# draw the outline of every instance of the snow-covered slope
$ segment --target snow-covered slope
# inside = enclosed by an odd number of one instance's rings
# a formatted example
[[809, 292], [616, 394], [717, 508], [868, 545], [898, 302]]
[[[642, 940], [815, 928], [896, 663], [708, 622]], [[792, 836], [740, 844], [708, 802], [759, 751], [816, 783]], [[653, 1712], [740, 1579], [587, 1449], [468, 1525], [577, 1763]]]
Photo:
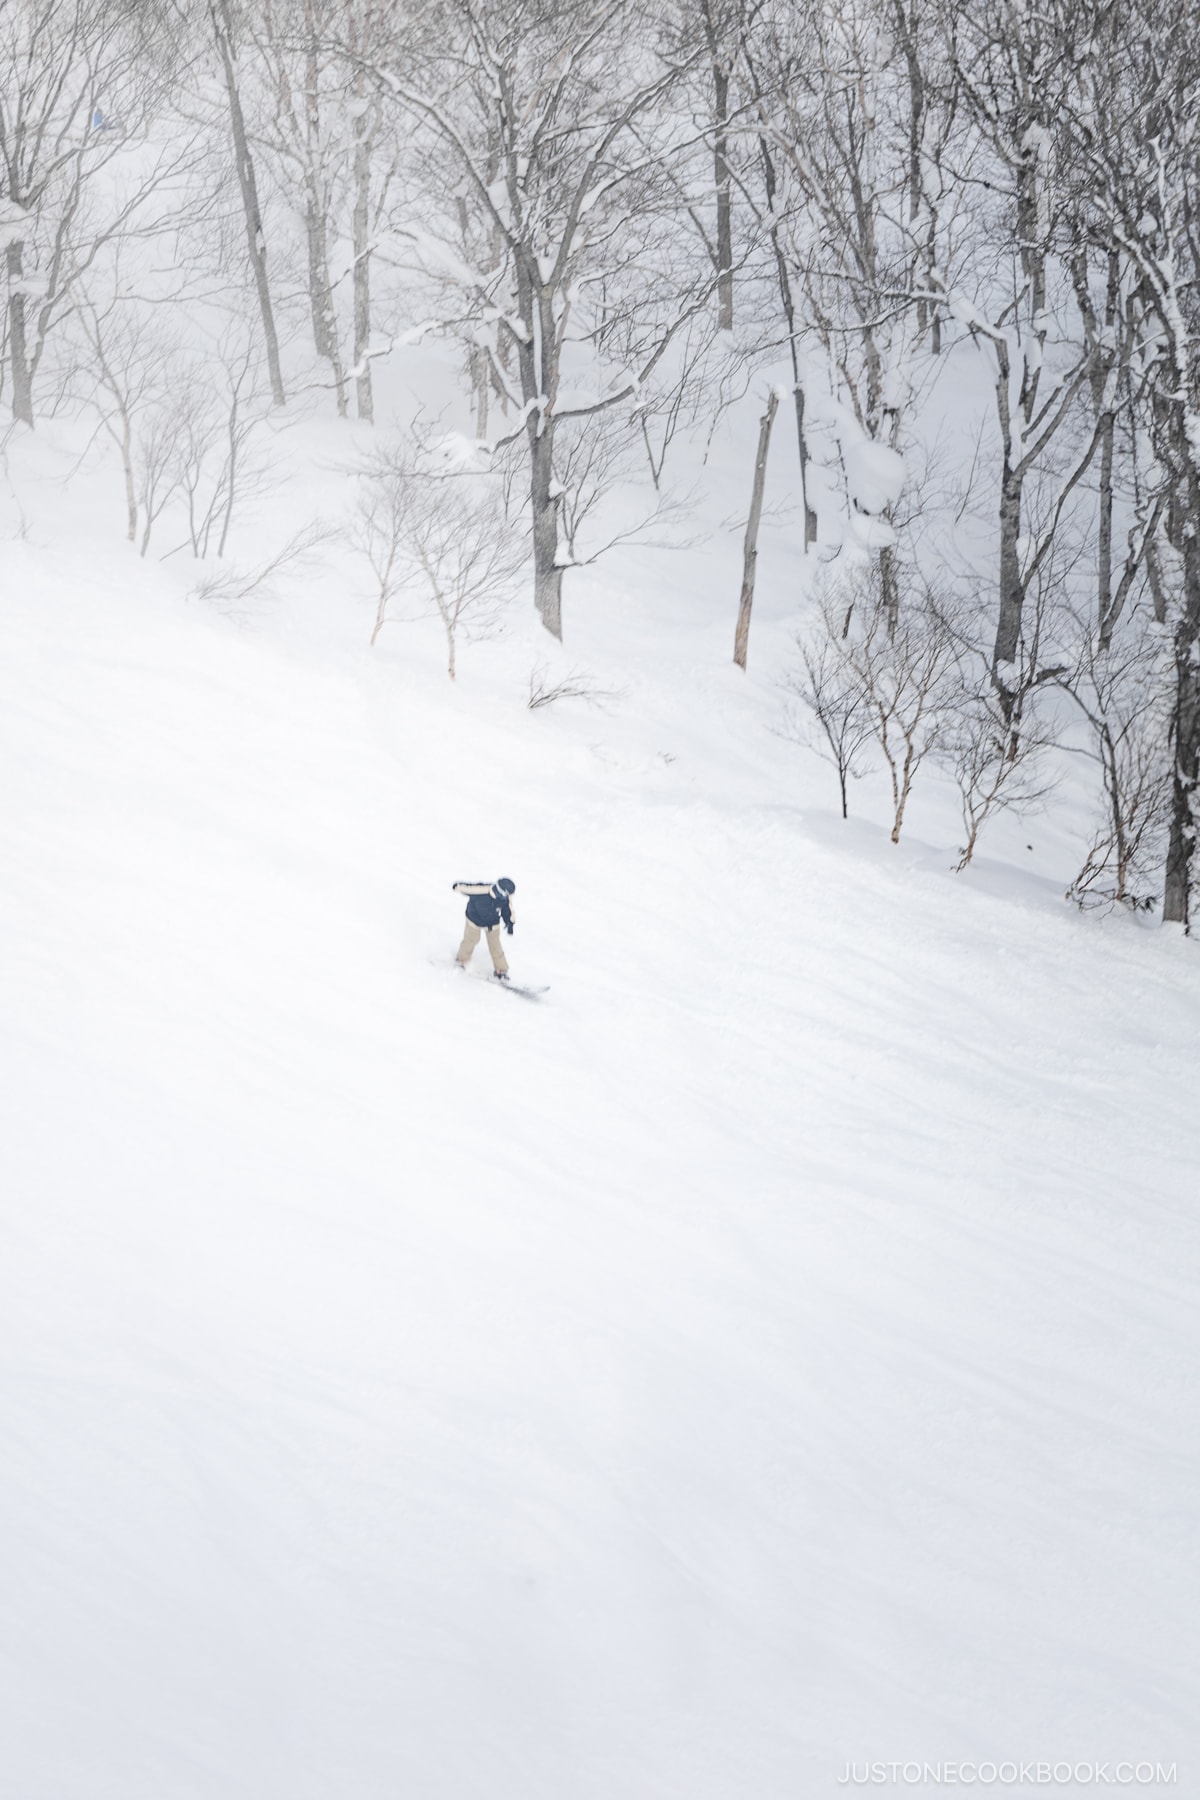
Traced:
[[[47, 510], [6, 543], [0, 678], [6, 873], [0, 905], [4, 1228], [0, 1442], [6, 1793], [29, 1800], [825, 1800], [867, 1761], [1151, 1759], [1196, 1768], [1194, 1281], [1200, 971], [1194, 946], [1124, 920], [1084, 921], [1058, 898], [1071, 867], [948, 874], [952, 823], [894, 851], [874, 824], [836, 819], [829, 773], [769, 732], [770, 678], [787, 611], [761, 603], [749, 682], [728, 664], [729, 607], [681, 621], [691, 597], [577, 588], [574, 653], [624, 694], [609, 710], [525, 709], [520, 680], [538, 646], [520, 634], [470, 650], [454, 689], [439, 671], [436, 634], [403, 627], [366, 652], [367, 608], [334, 558], [305, 616], [299, 601], [246, 630], [204, 610], [85, 521], [64, 538]], [[451, 881], [504, 873], [518, 880], [514, 971], [553, 986], [536, 1008], [448, 970], [461, 916]], [[603, 632], [620, 606], [644, 616], [622, 667]]]

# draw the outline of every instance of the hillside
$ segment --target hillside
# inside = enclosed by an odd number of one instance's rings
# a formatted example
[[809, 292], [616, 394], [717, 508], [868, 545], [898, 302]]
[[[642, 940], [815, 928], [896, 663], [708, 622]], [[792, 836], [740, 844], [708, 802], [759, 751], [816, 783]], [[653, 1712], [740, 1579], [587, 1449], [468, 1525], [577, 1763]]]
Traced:
[[[111, 529], [112, 469], [65, 477], [76, 447], [47, 432], [25, 462], [5, 518], [0, 674], [7, 876], [2, 896], [5, 1251], [0, 1429], [7, 1791], [29, 1800], [826, 1800], [868, 1759], [1104, 1760], [1194, 1761], [1195, 1226], [1200, 969], [1189, 941], [1123, 916], [1084, 918], [1060, 898], [1073, 869], [1068, 802], [1032, 829], [1003, 824], [972, 871], [953, 875], [954, 809], [931, 779], [896, 849], [867, 783], [843, 825], [830, 770], [774, 730], [795, 602], [781, 577], [761, 594], [748, 677], [730, 667], [732, 539], [657, 564], [648, 553], [577, 575], [561, 663], [518, 613], [501, 639], [467, 647], [452, 687], [433, 624], [394, 625], [369, 652], [370, 595], [339, 546], [246, 621], [187, 600], [187, 569], [136, 559]], [[449, 970], [461, 911], [450, 882], [503, 873], [518, 881], [514, 972], [552, 987], [537, 1007]], [[604, 705], [525, 706], [528, 668], [540, 656], [611, 691]], [[298, 451], [287, 503], [301, 519], [331, 480], [314, 446]]]

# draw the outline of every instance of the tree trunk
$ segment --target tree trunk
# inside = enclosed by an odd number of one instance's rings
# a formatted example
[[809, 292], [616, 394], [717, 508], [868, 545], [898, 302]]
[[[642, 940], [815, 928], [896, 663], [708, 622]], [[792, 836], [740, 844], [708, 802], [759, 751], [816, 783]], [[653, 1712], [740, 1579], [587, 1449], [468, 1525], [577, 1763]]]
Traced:
[[273, 401], [280, 407], [286, 403], [281, 371], [278, 342], [267, 274], [265, 239], [262, 226], [255, 174], [240, 101], [229, 0], [210, 0], [210, 9], [227, 92], [237, 174], [243, 209], [249, 253], [262, 321]]
[[[897, 35], [905, 61], [909, 91], [908, 137], [908, 227], [914, 247], [919, 243], [919, 227], [925, 187], [922, 166], [922, 153], [926, 96], [921, 50], [916, 37], [916, 12], [906, 12], [903, 0], [894, 0], [893, 13]], [[931, 324], [929, 304], [924, 295], [919, 295], [916, 306], [918, 335], [923, 336]], [[914, 262], [924, 255], [926, 268], [931, 263], [930, 246], [914, 250]], [[936, 335], [936, 310], [933, 316], [934, 335]], [[934, 354], [938, 353], [940, 342], [933, 345]]]
[[743, 576], [735, 636], [734, 663], [744, 670], [747, 662], [748, 640], [756, 574], [757, 542], [762, 509], [769, 442], [778, 402], [778, 393], [772, 389], [760, 426], [750, 510], [745, 533]]
[[[228, 485], [217, 555], [223, 559], [235, 501], [240, 440], [238, 432], [239, 396], [236, 386], [231, 395], [228, 423], [229, 448], [228, 455]], [[206, 529], [205, 546], [206, 552], [208, 535]]]
[[309, 180], [306, 196], [305, 217], [308, 263], [308, 285], [314, 344], [317, 354], [331, 362], [339, 417], [346, 417], [348, 410], [347, 388], [329, 274], [327, 222], [322, 211], [315, 181]]
[[1167, 596], [1155, 535], [1152, 531], [1146, 541], [1145, 553], [1148, 585], [1150, 590], [1154, 620], [1160, 625], [1166, 622], [1168, 609]]
[[122, 404], [119, 413], [121, 428], [119, 438], [125, 486], [127, 511], [127, 539], [131, 544], [137, 541], [138, 505], [132, 446], [132, 426], [127, 408]]
[[1112, 560], [1114, 505], [1113, 478], [1115, 418], [1110, 410], [1102, 420], [1100, 449], [1097, 586], [1098, 616], [1101, 647], [1107, 649], [1111, 640], [1113, 625]]
[[531, 242], [520, 245], [516, 266], [518, 306], [523, 327], [517, 346], [530, 466], [531, 523], [534, 564], [534, 602], [544, 627], [557, 639], [562, 640], [562, 569], [558, 557], [560, 500], [554, 476], [554, 447], [555, 421], [552, 409], [557, 389], [559, 348], [550, 296], [541, 281], [537, 255]]
[[[1100, 417], [1100, 447], [1097, 590], [1099, 631], [1102, 647], [1107, 648], [1113, 631], [1112, 556], [1114, 508], [1113, 477], [1115, 434], [1115, 413], [1110, 406]], [[1117, 318], [1120, 272], [1119, 259], [1110, 253], [1106, 294], [1105, 331], [1107, 341], [1112, 342]], [[1097, 357], [1092, 380], [1094, 402], [1098, 413], [1103, 405], [1112, 356]]]
[[[477, 440], [486, 440], [489, 413], [490, 373], [487, 357], [478, 345], [471, 344], [468, 349], [468, 368], [475, 413], [475, 428]], [[464, 259], [469, 263], [471, 254], [470, 221], [465, 195], [461, 193], [456, 198], [457, 212]]]
[[969, 819], [967, 841], [958, 863], [955, 868], [955, 872], [960, 872], [971, 864], [979, 833], [981, 821], [977, 821], [972, 814]]
[[1164, 921], [1189, 925], [1191, 875], [1195, 844], [1196, 823], [1193, 816], [1193, 799], [1200, 776], [1200, 670], [1190, 658], [1185, 661], [1176, 653], [1176, 693], [1172, 724], [1175, 748], [1164, 893]]
[[894, 636], [899, 616], [900, 591], [898, 571], [894, 549], [889, 545], [880, 550], [879, 564], [881, 591], [885, 609], [886, 629], [889, 639]]
[[804, 553], [817, 542], [817, 512], [809, 503], [807, 491], [807, 469], [809, 460], [805, 429], [805, 392], [800, 378], [798, 354], [794, 336], [791, 336], [791, 347], [794, 382], [794, 397], [797, 426], [801, 484], [801, 497], [804, 515]]
[[356, 83], [361, 110], [355, 123], [353, 239], [354, 264], [353, 285], [354, 313], [354, 369], [357, 412], [361, 419], [373, 423], [373, 389], [370, 358], [371, 317], [370, 264], [370, 197], [372, 130], [370, 125], [364, 76], [360, 73]]
[[308, 179], [306, 183], [305, 222], [308, 259], [308, 286], [314, 345], [318, 356], [333, 361], [337, 352], [330, 314], [327, 269], [327, 237], [326, 226], [314, 180]]
[[[804, 514], [804, 545], [805, 553], [817, 541], [817, 515], [809, 503], [807, 489], [808, 452], [805, 429], [805, 394], [801, 379], [795, 320], [795, 306], [790, 274], [777, 229], [774, 225], [770, 231], [781, 303], [787, 327], [789, 349], [792, 368], [800, 468], [801, 497]], [[773, 216], [777, 182], [774, 165], [766, 138], [760, 135], [759, 142], [764, 168], [764, 181], [769, 211]]]
[[331, 362], [339, 417], [345, 417], [349, 411], [345, 374], [341, 356], [328, 270], [328, 241], [327, 226], [314, 193], [310, 190], [306, 200], [305, 218], [308, 254], [309, 297], [315, 348], [318, 355]]
[[473, 345], [470, 352], [470, 371], [474, 402], [476, 438], [481, 441], [486, 440], [489, 420], [490, 374], [487, 357], [479, 347]]
[[1131, 861], [1125, 822], [1117, 747], [1107, 720], [1102, 720], [1099, 731], [1104, 781], [1109, 803], [1112, 837], [1116, 858], [1116, 878], [1115, 899], [1119, 902], [1125, 899], [1127, 877]]
[[561, 596], [563, 571], [557, 560], [559, 499], [554, 492], [553, 467], [553, 428], [548, 417], [531, 412], [528, 431], [530, 448], [532, 533], [534, 556], [535, 605], [544, 626], [557, 639], [562, 640]]
[[713, 0], [702, 0], [703, 21], [713, 78], [713, 128], [714, 180], [716, 199], [716, 225], [714, 261], [717, 280], [718, 328], [723, 331], [732, 331], [734, 317], [731, 194], [731, 174], [728, 158], [729, 95], [728, 55], [722, 42], [722, 31], [714, 14]]
[[308, 253], [310, 302], [315, 349], [318, 355], [333, 360], [337, 352], [329, 292], [326, 217], [316, 173], [320, 151], [320, 70], [317, 40], [317, 24], [312, 0], [305, 0], [305, 87], [304, 92], [306, 229]]
[[320, 176], [325, 154], [321, 143], [320, 30], [313, 0], [304, 0], [303, 175], [309, 302], [314, 345], [317, 355], [331, 362], [339, 417], [347, 416], [348, 400], [329, 267], [327, 207]]
[[6, 258], [10, 290], [9, 305], [9, 351], [13, 385], [12, 406], [13, 419], [33, 427], [32, 390], [32, 375], [27, 352], [25, 297], [20, 288], [23, 271], [23, 243], [16, 241], [8, 244]]
[[999, 577], [999, 612], [992, 664], [993, 681], [1004, 711], [1006, 723], [1011, 722], [1016, 700], [1016, 692], [1006, 671], [1016, 663], [1020, 639], [1024, 599], [1024, 583], [1020, 563], [1019, 547], [1023, 476], [1006, 463], [1001, 478]]
[[725, 68], [714, 62], [714, 79], [716, 131], [714, 137], [714, 173], [716, 192], [716, 256], [719, 330], [732, 332], [734, 321], [734, 301], [731, 185], [727, 140], [729, 79]]
[[908, 799], [913, 781], [913, 747], [911, 741], [907, 741], [905, 757], [900, 778], [899, 789], [890, 840], [894, 845], [899, 843]]
[[[1184, 537], [1182, 613], [1175, 633], [1175, 693], [1172, 718], [1173, 764], [1163, 910], [1164, 922], [1190, 924], [1190, 896], [1197, 824], [1193, 806], [1200, 781], [1200, 537], [1193, 533]], [[1200, 515], [1200, 479], [1193, 473], [1188, 481], [1188, 514], [1192, 519]]]

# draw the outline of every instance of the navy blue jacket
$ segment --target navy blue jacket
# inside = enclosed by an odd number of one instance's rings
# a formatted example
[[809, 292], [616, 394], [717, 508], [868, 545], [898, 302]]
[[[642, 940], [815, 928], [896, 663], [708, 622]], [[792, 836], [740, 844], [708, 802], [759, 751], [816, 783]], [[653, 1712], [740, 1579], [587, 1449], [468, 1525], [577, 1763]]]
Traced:
[[513, 932], [513, 923], [510, 896], [497, 887], [479, 883], [460, 882], [454, 884], [456, 891], [465, 893], [469, 896], [466, 911], [467, 919], [484, 931], [492, 929], [502, 922], [509, 933]]

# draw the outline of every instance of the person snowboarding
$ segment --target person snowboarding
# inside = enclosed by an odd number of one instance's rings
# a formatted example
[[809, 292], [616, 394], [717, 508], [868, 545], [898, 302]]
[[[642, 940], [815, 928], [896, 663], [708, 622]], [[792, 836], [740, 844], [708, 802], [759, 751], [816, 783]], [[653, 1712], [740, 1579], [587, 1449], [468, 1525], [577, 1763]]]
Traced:
[[501, 943], [501, 923], [509, 936], [515, 931], [511, 898], [515, 891], [515, 884], [510, 878], [502, 877], [493, 884], [466, 882], [454, 882], [453, 891], [468, 896], [464, 933], [456, 958], [457, 965], [465, 969], [470, 961], [481, 935], [485, 935], [493, 966], [494, 979], [508, 982], [509, 972]]

